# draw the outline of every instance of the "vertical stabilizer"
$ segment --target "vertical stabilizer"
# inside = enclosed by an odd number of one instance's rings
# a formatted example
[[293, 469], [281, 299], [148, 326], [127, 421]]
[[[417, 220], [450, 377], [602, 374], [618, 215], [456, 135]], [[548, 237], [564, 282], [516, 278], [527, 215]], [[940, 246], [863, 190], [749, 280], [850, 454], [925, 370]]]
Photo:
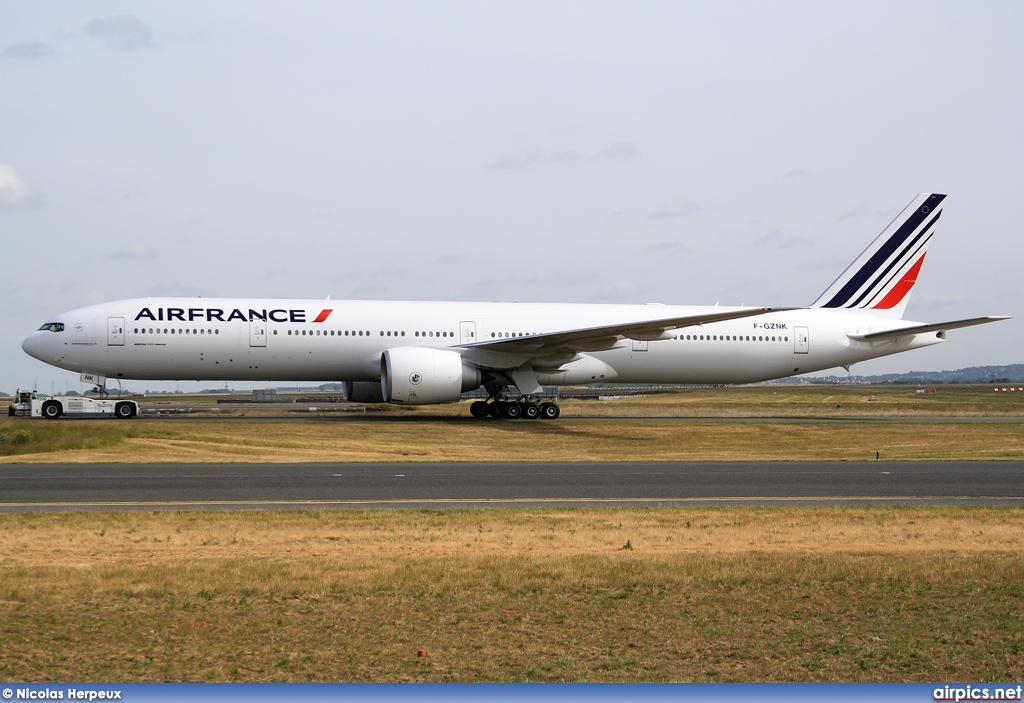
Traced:
[[924, 193], [917, 196], [843, 273], [811, 306], [819, 308], [862, 309], [885, 317], [902, 318], [912, 290], [923, 262], [946, 196], [941, 194]]

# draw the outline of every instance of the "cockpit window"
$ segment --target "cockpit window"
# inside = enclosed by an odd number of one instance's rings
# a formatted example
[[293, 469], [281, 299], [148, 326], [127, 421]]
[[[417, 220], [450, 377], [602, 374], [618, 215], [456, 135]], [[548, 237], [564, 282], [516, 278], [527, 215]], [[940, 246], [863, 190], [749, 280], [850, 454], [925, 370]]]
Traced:
[[64, 323], [51, 322], [45, 324], [40, 327], [40, 331], [45, 331], [60, 332], [64, 331]]

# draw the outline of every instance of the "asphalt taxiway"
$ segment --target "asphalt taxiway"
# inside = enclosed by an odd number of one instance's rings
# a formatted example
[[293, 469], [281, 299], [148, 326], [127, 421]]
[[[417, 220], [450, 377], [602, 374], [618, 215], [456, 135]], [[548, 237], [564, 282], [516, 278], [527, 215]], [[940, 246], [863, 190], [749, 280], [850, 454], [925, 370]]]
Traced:
[[0, 511], [309, 508], [427, 508], [565, 505], [832, 505], [869, 504], [1024, 505], [1024, 461], [880, 462], [653, 462], [463, 463], [167, 464], [0, 464]]

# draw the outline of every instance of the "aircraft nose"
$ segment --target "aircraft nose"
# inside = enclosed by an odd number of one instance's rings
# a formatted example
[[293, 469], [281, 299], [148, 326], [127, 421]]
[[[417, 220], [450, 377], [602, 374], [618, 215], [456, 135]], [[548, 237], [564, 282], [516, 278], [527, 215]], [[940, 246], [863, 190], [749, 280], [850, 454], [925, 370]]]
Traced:
[[23, 351], [34, 358], [42, 360], [42, 355], [44, 351], [43, 341], [40, 337], [40, 333], [36, 332], [26, 337], [22, 344]]

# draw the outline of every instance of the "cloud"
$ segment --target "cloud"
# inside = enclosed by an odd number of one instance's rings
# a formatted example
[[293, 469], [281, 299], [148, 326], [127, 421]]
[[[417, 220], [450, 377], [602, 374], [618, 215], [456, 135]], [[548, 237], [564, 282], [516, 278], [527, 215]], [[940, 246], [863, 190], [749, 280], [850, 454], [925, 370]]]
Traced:
[[141, 242], [133, 242], [124, 245], [108, 256], [109, 258], [114, 259], [142, 260], [155, 258], [156, 252], [152, 247], [145, 243]]
[[450, 254], [448, 255], [444, 255], [435, 260], [435, 264], [440, 265], [456, 265], [465, 263], [467, 259], [463, 254]]
[[809, 177], [813, 176], [813, 174], [809, 172], [805, 171], [801, 169], [794, 169], [783, 176], [788, 179], [793, 179]]
[[85, 30], [88, 35], [102, 42], [107, 49], [124, 52], [130, 52], [145, 49], [156, 48], [157, 44], [153, 41], [151, 28], [133, 15], [119, 15], [103, 18], [94, 18], [86, 25]]
[[811, 243], [807, 238], [801, 236], [787, 237], [779, 230], [771, 230], [753, 242], [757, 246], [763, 246], [781, 250], [785, 250]]
[[772, 230], [754, 241], [755, 245], [774, 245], [784, 240], [784, 235], [778, 230]]
[[863, 218], [870, 215], [870, 208], [868, 202], [862, 202], [840, 216], [839, 221], [843, 221]]
[[0, 207], [13, 207], [34, 204], [41, 200], [40, 194], [25, 183], [14, 169], [0, 163]]
[[700, 209], [699, 206], [691, 201], [686, 200], [671, 206], [667, 206], [652, 212], [649, 216], [651, 219], [660, 220], [670, 219], [687, 216]]
[[543, 155], [540, 151], [523, 149], [504, 154], [490, 164], [490, 168], [508, 170], [524, 169], [529, 168], [545, 160]]
[[17, 59], [39, 59], [54, 54], [53, 48], [47, 44], [42, 42], [24, 42], [9, 46], [4, 52], [5, 57]]
[[621, 160], [625, 161], [640, 158], [641, 154], [634, 145], [624, 142], [618, 142], [595, 154], [594, 158], [601, 159]]
[[559, 151], [551, 152], [550, 158], [552, 162], [568, 162], [577, 161], [582, 159], [586, 156], [579, 152], [572, 150], [563, 150]]
[[659, 255], [663, 257], [673, 257], [674, 255], [683, 253], [688, 254], [694, 254], [694, 250], [681, 243], [665, 241], [656, 243], [646, 248], [644, 252]]

